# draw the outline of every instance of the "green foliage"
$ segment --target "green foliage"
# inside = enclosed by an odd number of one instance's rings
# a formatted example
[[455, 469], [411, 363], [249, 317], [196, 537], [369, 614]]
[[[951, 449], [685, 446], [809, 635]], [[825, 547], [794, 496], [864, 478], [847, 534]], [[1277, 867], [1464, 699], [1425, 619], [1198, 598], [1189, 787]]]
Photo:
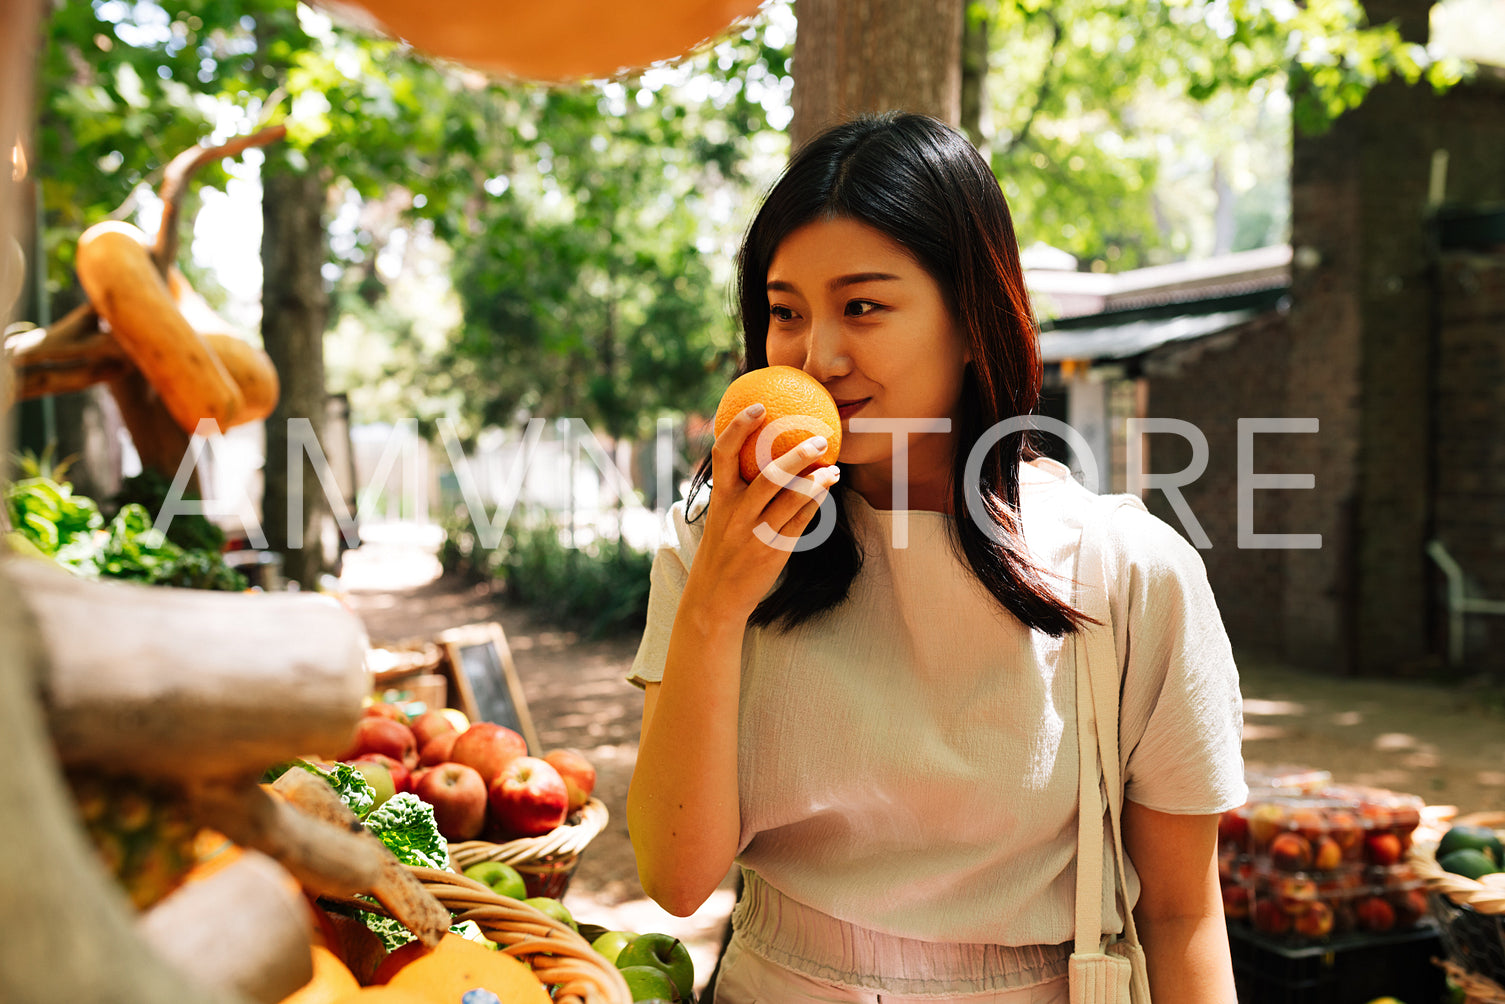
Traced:
[[[1372, 87], [1391, 79], [1442, 87], [1461, 78], [1462, 65], [1404, 41], [1394, 25], [1368, 25], [1358, 0], [1312, 0], [1300, 4], [1260, 0], [1149, 0], [1129, 5], [1108, 0], [975, 0], [968, 14], [988, 24], [990, 58], [984, 119], [985, 149], [1020, 221], [1023, 244], [1039, 240], [1064, 249], [1100, 270], [1118, 270], [1210, 253], [1214, 173], [1224, 185], [1239, 226], [1232, 251], [1284, 239], [1289, 123], [1306, 132], [1318, 131], [1359, 103]], [[1183, 179], [1193, 172], [1203, 183], [1193, 194]]]
[[106, 523], [95, 500], [73, 493], [71, 485], [42, 477], [28, 477], [6, 487], [3, 498], [15, 542], [17, 537], [24, 548], [46, 557], [82, 576], [130, 580], [148, 584], [200, 589], [238, 591], [247, 588], [245, 577], [227, 565], [218, 549], [186, 548], [174, 543], [153, 526], [152, 516], [141, 504], [127, 503]]
[[[140, 506], [148, 513], [153, 521], [157, 519], [171, 491], [171, 482], [155, 470], [145, 470], [139, 474], [123, 480], [121, 488], [113, 500], [114, 505], [118, 508], [133, 504]], [[217, 552], [223, 549], [226, 539], [224, 532], [201, 513], [188, 513], [174, 516], [165, 533], [169, 541], [186, 550], [199, 550]], [[190, 495], [184, 499], [196, 499]]]
[[476, 540], [468, 519], [457, 518], [446, 525], [446, 538], [439, 557], [447, 570], [503, 582], [508, 600], [523, 605], [554, 621], [576, 628], [590, 638], [640, 631], [645, 622], [652, 555], [615, 538], [601, 537], [571, 547], [568, 532], [549, 513], [518, 510], [514, 510], [498, 548], [488, 551]]

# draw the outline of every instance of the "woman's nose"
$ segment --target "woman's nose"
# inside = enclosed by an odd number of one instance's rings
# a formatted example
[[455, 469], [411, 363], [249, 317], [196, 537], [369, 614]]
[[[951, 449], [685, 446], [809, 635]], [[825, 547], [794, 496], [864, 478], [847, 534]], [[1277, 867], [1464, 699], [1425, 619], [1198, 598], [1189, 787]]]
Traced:
[[809, 330], [804, 362], [801, 368], [817, 380], [824, 382], [847, 374], [852, 368], [851, 358], [846, 354], [843, 333], [839, 324], [816, 322]]

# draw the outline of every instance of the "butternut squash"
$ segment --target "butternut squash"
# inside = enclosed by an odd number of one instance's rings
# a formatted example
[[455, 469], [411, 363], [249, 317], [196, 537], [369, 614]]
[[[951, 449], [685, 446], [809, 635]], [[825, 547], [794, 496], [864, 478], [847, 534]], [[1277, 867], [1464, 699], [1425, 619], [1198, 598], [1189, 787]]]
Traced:
[[234, 424], [261, 420], [270, 415], [279, 399], [280, 383], [274, 364], [265, 351], [242, 338], [230, 323], [218, 315], [175, 266], [167, 272], [167, 287], [182, 315], [209, 346], [235, 382], [242, 395], [242, 407]]
[[82, 286], [117, 341], [160, 396], [163, 404], [179, 426], [192, 434], [203, 419], [212, 419], [222, 430], [234, 424], [243, 405], [243, 397], [234, 379], [174, 304], [166, 283], [151, 259], [146, 235], [132, 225], [108, 220], [89, 228], [80, 238], [75, 264]]

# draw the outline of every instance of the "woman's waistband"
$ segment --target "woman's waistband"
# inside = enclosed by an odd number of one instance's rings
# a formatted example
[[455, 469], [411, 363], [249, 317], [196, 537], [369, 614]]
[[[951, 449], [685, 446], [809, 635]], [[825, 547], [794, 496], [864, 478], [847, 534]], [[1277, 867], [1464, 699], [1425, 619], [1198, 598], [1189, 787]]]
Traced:
[[768, 960], [814, 978], [852, 988], [882, 990], [902, 996], [954, 996], [1030, 986], [1065, 976], [1072, 945], [1003, 946], [990, 944], [925, 942], [874, 931], [832, 917], [783, 894], [750, 869], [742, 868], [743, 890], [733, 914], [733, 925], [745, 946]]

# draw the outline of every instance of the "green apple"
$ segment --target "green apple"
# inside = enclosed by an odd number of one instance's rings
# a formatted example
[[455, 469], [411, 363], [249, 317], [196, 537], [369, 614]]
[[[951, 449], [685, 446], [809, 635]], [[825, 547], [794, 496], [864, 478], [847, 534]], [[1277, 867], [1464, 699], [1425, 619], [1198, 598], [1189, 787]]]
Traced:
[[656, 966], [627, 966], [620, 970], [634, 1002], [665, 1002], [673, 1004], [681, 999], [674, 981], [661, 969]]
[[621, 931], [606, 931], [595, 939], [592, 943], [591, 948], [614, 965], [622, 948], [637, 936], [633, 933]]
[[619, 969], [641, 966], [656, 967], [669, 976], [679, 991], [679, 996], [687, 997], [693, 992], [694, 976], [693, 961], [687, 948], [680, 940], [670, 935], [661, 933], [645, 933], [633, 939], [620, 950], [615, 963]]
[[573, 930], [579, 930], [570, 912], [559, 900], [541, 896], [527, 898], [523, 901], [528, 905], [568, 926]]
[[362, 775], [373, 790], [374, 796], [373, 808], [381, 805], [395, 794], [395, 783], [391, 771], [380, 762], [368, 759], [359, 759], [346, 762]]
[[527, 896], [525, 882], [520, 873], [510, 866], [497, 861], [484, 861], [465, 868], [462, 873], [466, 877], [479, 881], [501, 896], [523, 901]]

